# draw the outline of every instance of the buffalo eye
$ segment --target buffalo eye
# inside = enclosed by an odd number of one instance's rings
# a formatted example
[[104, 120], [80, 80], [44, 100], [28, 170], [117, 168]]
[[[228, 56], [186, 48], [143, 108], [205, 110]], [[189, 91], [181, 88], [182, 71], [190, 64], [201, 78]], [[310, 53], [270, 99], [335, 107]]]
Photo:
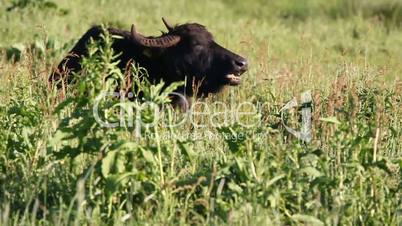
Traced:
[[204, 46], [200, 44], [198, 44], [193, 47], [196, 51], [200, 51], [204, 49]]

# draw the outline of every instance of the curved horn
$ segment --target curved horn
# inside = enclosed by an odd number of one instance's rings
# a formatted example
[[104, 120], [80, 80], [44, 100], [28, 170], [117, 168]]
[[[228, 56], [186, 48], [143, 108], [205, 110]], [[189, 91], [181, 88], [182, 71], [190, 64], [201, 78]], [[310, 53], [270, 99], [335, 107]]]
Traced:
[[164, 17], [162, 17], [162, 20], [164, 24], [168, 30], [169, 31], [173, 30], [175, 28], [171, 25], [170, 25]]
[[132, 25], [131, 30], [131, 35], [133, 40], [140, 44], [144, 46], [151, 47], [167, 48], [176, 45], [180, 40], [180, 36], [174, 35], [170, 35], [168, 34], [160, 37], [152, 38], [148, 38], [136, 32], [135, 27], [136, 26]]

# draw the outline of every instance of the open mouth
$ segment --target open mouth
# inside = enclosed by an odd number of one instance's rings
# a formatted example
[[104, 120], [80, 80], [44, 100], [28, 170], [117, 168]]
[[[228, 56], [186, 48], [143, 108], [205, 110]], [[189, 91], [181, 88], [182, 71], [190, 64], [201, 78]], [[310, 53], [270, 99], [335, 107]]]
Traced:
[[232, 74], [228, 74], [224, 77], [227, 79], [229, 85], [234, 86], [239, 85], [241, 82], [240, 74], [238, 75]]

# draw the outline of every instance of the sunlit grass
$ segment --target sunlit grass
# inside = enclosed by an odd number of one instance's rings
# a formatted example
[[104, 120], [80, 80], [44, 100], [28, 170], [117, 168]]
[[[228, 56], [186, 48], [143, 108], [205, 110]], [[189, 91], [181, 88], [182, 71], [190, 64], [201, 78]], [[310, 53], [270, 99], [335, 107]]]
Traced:
[[[121, 224], [144, 225], [190, 224], [267, 225], [397, 225], [401, 223], [402, 124], [401, 91], [402, 56], [401, 5], [398, 1], [264, 1], [132, 1], [55, 1], [51, 4], [44, 1], [0, 0], [0, 48], [2, 53], [0, 68], [0, 225], [82, 225], [117, 225]], [[103, 76], [101, 69], [110, 65], [111, 52], [93, 57], [102, 63], [87, 60], [85, 77], [62, 95], [49, 87], [47, 81], [50, 72], [76, 41], [91, 25], [103, 23], [128, 29], [133, 22], [143, 34], [157, 35], [162, 28], [161, 16], [167, 17], [171, 23], [198, 22], [207, 26], [218, 42], [248, 58], [251, 66], [239, 87], [229, 87], [220, 94], [206, 99], [195, 110], [199, 112], [219, 113], [224, 109], [235, 109], [242, 103], [265, 103], [257, 111], [238, 120], [222, 123], [225, 115], [216, 115], [219, 127], [206, 123], [211, 118], [198, 113], [178, 128], [170, 129], [163, 125], [174, 122], [168, 110], [156, 118], [148, 111], [141, 112], [142, 119], [159, 121], [154, 128], [139, 128], [143, 136], [139, 137], [137, 128], [104, 129], [92, 117], [92, 106], [101, 89], [107, 87], [99, 78]], [[281, 124], [280, 109], [290, 100], [309, 90], [312, 94], [313, 141], [306, 144], [290, 135]], [[286, 124], [296, 128], [300, 127], [300, 112], [295, 109], [284, 115]], [[147, 98], [165, 103], [164, 94], [156, 94], [157, 87], [144, 85]], [[108, 109], [116, 103], [116, 98], [102, 102], [101, 109]], [[251, 123], [254, 119], [259, 123], [245, 128], [236, 122]], [[140, 103], [130, 102], [123, 107], [136, 109]], [[243, 106], [242, 111], [253, 112], [253, 107]], [[243, 138], [228, 139], [227, 134]], [[210, 137], [196, 137], [207, 133]], [[225, 105], [215, 105], [219, 101]]]

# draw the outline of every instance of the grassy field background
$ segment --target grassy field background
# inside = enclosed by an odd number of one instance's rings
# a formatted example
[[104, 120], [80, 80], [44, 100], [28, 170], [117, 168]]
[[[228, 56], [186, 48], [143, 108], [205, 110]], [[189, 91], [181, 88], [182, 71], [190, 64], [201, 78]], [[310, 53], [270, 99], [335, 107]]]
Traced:
[[[116, 1], [0, 0], [0, 225], [169, 225], [173, 224], [252, 225], [400, 225], [402, 221], [402, 109], [401, 105], [402, 43], [402, 2], [398, 0], [367, 1], [361, 0], [307, 0], [263, 1], [217, 0], [195, 1], [191, 0], [159, 1], [120, 0]], [[229, 87], [218, 95], [201, 100], [196, 109], [216, 116], [219, 126], [208, 123], [212, 116], [196, 115], [178, 128], [163, 127], [181, 117], [181, 113], [164, 112], [163, 117], [157, 117], [146, 110], [136, 115], [146, 120], [157, 120], [156, 127], [139, 129], [147, 136], [138, 137], [135, 129], [129, 127], [106, 129], [94, 121], [92, 111], [96, 97], [106, 85], [100, 81], [112, 66], [110, 51], [105, 47], [104, 54], [90, 57], [86, 66], [87, 76], [77, 85], [69, 88], [64, 99], [46, 84], [49, 74], [78, 39], [93, 24], [106, 24], [128, 29], [133, 22], [142, 34], [156, 35], [165, 29], [161, 20], [162, 15], [172, 23], [198, 22], [205, 25], [214, 35], [217, 42], [249, 59], [250, 67], [239, 87]], [[312, 91], [312, 142], [304, 143], [287, 132], [281, 122], [280, 109], [294, 97], [299, 98], [304, 91]], [[235, 120], [225, 121], [223, 112], [222, 106], [214, 104], [218, 101], [235, 110], [240, 103], [265, 104], [256, 110], [248, 105], [243, 106], [242, 111], [250, 112]], [[294, 128], [300, 127], [301, 110], [296, 108], [284, 114], [285, 123]], [[156, 86], [144, 85], [148, 100], [166, 103], [166, 93], [151, 92]], [[116, 100], [112, 99], [101, 105], [102, 110], [110, 110]], [[245, 128], [238, 122], [256, 123]], [[123, 106], [136, 109], [138, 102]], [[227, 134], [242, 138], [231, 140]]]

